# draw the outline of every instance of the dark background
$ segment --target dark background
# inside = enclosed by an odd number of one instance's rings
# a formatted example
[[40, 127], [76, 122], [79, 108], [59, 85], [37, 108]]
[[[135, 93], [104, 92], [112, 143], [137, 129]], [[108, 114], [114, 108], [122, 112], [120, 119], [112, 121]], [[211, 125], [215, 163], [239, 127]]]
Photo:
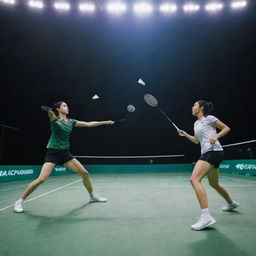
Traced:
[[[191, 108], [196, 100], [203, 99], [215, 103], [214, 115], [231, 127], [231, 132], [221, 140], [222, 145], [255, 139], [256, 126], [255, 121], [256, 49], [256, 7], [251, 1], [246, 10], [234, 11], [226, 9], [217, 15], [211, 15], [203, 11], [189, 16], [180, 11], [171, 17], [155, 14], [147, 18], [139, 18], [129, 13], [118, 18], [102, 12], [92, 15], [82, 15], [74, 11], [64, 14], [59, 14], [50, 9], [40, 12], [31, 10], [22, 4], [11, 8], [0, 4], [0, 84], [1, 88], [0, 113], [0, 123], [16, 127], [21, 131], [4, 129], [3, 164], [41, 164], [44, 158], [45, 148], [50, 132], [47, 114], [40, 110], [40, 105], [50, 105], [59, 100], [66, 101], [70, 109], [70, 117], [84, 121], [118, 119], [126, 115], [126, 106], [133, 103], [136, 107], [136, 112], [130, 117], [129, 121], [112, 126], [104, 126], [90, 129], [76, 128], [71, 138], [71, 152], [75, 155], [134, 155], [185, 154], [187, 162], [195, 161], [200, 154], [200, 147], [177, 135], [176, 131], [157, 110], [146, 105], [143, 100], [143, 95], [147, 92], [154, 94], [158, 99], [162, 108], [169, 114], [180, 128], [192, 133], [195, 119], [191, 114]], [[248, 144], [245, 148], [237, 150], [226, 149], [226, 158], [255, 158], [255, 146], [251, 145], [248, 152]], [[140, 77], [146, 82], [145, 88], [136, 83]], [[90, 100], [95, 93], [101, 98], [95, 101]]]

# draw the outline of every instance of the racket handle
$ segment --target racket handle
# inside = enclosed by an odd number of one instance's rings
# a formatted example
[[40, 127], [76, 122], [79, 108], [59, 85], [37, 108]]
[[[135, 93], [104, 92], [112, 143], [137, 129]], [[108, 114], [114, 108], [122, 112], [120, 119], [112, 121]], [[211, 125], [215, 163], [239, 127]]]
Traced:
[[158, 108], [161, 112], [167, 119], [176, 129], [176, 130], [180, 130], [174, 123], [168, 115], [158, 106]]
[[172, 125], [177, 129], [175, 130], [181, 130], [172, 122], [171, 121]]
[[124, 121], [128, 118], [124, 118], [114, 121], [115, 123], [119, 123]]

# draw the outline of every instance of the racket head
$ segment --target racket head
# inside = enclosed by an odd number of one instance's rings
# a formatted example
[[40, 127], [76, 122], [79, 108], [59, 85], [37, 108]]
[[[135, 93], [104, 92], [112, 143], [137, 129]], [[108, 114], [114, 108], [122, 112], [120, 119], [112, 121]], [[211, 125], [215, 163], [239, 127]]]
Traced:
[[158, 107], [158, 102], [157, 100], [153, 95], [149, 94], [145, 94], [144, 97], [144, 101], [149, 105], [153, 107]]
[[135, 111], [135, 106], [134, 106], [130, 104], [130, 105], [127, 106], [127, 110], [130, 114], [131, 113]]

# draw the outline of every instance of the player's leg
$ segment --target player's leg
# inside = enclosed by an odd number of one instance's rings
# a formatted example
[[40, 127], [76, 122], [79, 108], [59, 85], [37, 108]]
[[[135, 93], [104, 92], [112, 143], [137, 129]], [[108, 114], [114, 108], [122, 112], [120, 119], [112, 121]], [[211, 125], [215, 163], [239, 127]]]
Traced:
[[229, 194], [227, 190], [223, 185], [219, 184], [219, 169], [217, 168], [212, 167], [207, 174], [209, 185], [215, 189], [226, 201], [229, 204], [221, 209], [224, 211], [232, 210], [238, 207], [239, 205], [239, 203], [234, 201]]
[[201, 209], [208, 208], [208, 204], [206, 192], [204, 187], [201, 182], [202, 179], [207, 173], [211, 167], [211, 166], [208, 162], [200, 160], [198, 160], [193, 170], [192, 174], [190, 178], [190, 182], [193, 187], [199, 202]]
[[90, 180], [90, 176], [88, 172], [78, 160], [74, 158], [74, 159], [71, 160], [65, 163], [64, 166], [69, 169], [78, 174], [82, 177], [84, 185], [90, 195], [90, 202], [105, 202], [108, 200], [105, 198], [103, 198], [93, 192], [93, 188]]
[[23, 212], [23, 207], [22, 205], [25, 199], [41, 184], [48, 178], [52, 171], [52, 170], [55, 166], [55, 164], [53, 163], [47, 162], [43, 164], [39, 177], [30, 183], [25, 190], [21, 196], [20, 199], [15, 202], [14, 209], [15, 212]]
[[194, 168], [191, 176], [190, 181], [193, 187], [199, 202], [201, 209], [201, 215], [198, 222], [197, 222], [193, 225], [190, 227], [194, 230], [201, 230], [215, 223], [216, 222], [209, 212], [208, 206], [207, 195], [204, 187], [201, 182], [202, 178], [206, 175], [211, 168], [211, 164], [203, 160], [198, 160]]

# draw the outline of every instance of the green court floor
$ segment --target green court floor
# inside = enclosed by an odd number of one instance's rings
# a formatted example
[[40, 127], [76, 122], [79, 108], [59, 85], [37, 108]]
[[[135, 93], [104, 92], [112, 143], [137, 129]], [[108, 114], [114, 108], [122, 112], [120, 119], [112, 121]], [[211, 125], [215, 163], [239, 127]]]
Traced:
[[195, 223], [200, 214], [200, 210], [194, 193], [189, 183], [189, 173], [164, 173], [146, 174], [95, 174], [91, 175], [95, 191], [109, 199], [107, 203], [88, 204], [89, 198], [78, 175], [72, 175], [51, 177], [32, 194], [24, 205], [25, 212], [20, 214], [14, 213], [12, 205], [30, 181], [26, 180], [12, 182], [0, 183], [0, 256], [126, 256], [239, 256], [256, 256], [256, 177], [221, 175], [221, 183], [225, 185], [235, 200], [239, 201], [241, 205], [236, 212], [221, 212], [224, 201], [204, 180], [208, 194], [210, 210], [217, 222], [214, 227], [203, 231], [190, 231], [190, 225]]

